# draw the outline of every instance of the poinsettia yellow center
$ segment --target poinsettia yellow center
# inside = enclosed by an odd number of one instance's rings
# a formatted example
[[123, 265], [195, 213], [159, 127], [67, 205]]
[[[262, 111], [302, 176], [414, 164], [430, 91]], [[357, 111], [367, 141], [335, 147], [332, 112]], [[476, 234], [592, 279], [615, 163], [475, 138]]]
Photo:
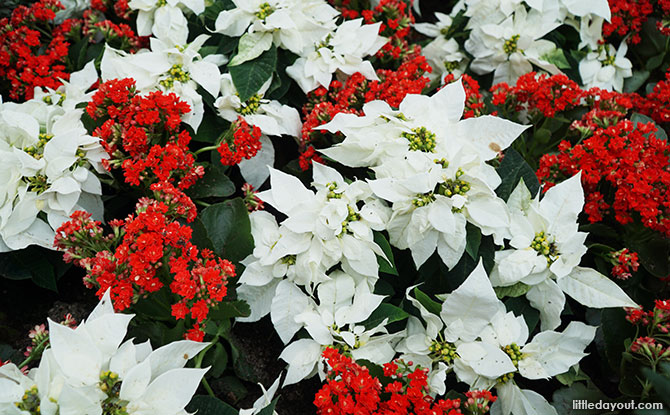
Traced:
[[429, 355], [433, 361], [441, 361], [447, 364], [451, 364], [458, 356], [456, 352], [456, 346], [452, 343], [438, 340], [434, 340], [429, 347], [430, 354]]
[[[519, 361], [526, 356], [521, 352], [521, 348], [515, 343], [502, 347], [502, 349], [505, 353], [509, 355], [512, 362], [514, 366], [518, 368]], [[500, 383], [506, 383], [514, 377], [515, 372], [510, 372], [503, 375], [496, 380]]]
[[506, 40], [505, 41], [503, 45], [503, 51], [508, 55], [513, 53], [517, 51], [518, 49], [518, 42], [520, 38], [520, 34], [515, 34], [517, 35], [514, 35], [510, 38]]
[[436, 142], [436, 135], [424, 127], [412, 128], [410, 132], [405, 132], [400, 135], [405, 138], [409, 141], [409, 149], [412, 151], [431, 152], [435, 152]]

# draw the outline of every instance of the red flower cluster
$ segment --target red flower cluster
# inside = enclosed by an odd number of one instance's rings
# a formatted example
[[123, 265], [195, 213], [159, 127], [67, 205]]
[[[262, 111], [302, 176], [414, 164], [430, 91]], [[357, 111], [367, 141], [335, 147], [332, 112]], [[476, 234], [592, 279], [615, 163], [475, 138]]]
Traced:
[[124, 220], [109, 221], [113, 232], [105, 235], [99, 222], [93, 221], [88, 213], [76, 211], [69, 222], [64, 223], [56, 232], [55, 247], [65, 251], [64, 259], [85, 268], [87, 272], [84, 282], [90, 288], [96, 287], [99, 298], [109, 289], [115, 309], [120, 311], [128, 308], [138, 300], [160, 290], [167, 284], [175, 297], [171, 310], [173, 316], [177, 319], [185, 319], [188, 315], [198, 324], [207, 318], [210, 309], [223, 300], [227, 292], [226, 286], [228, 278], [235, 276], [235, 268], [229, 261], [216, 258], [207, 250], [200, 251], [191, 242], [191, 228], [181, 224], [170, 214], [172, 208], [162, 201], [144, 198], [138, 202], [135, 213]]
[[521, 76], [513, 87], [505, 83], [496, 84], [492, 88], [494, 105], [506, 107], [515, 111], [528, 110], [531, 116], [538, 113], [550, 118], [554, 117], [558, 112], [569, 110], [579, 105], [582, 95], [582, 91], [576, 83], [563, 74], [550, 76], [546, 74], [538, 74], [531, 72]]
[[[582, 170], [582, 181], [587, 197], [586, 211], [591, 222], [596, 222], [602, 219], [602, 215], [610, 206], [617, 221], [623, 225], [633, 221], [633, 214], [639, 215], [641, 223], [645, 226], [670, 236], [670, 149], [667, 142], [657, 139], [653, 134], [656, 128], [651, 124], [635, 124], [628, 120], [623, 120], [614, 125], [595, 130], [594, 134], [577, 145], [573, 146], [567, 141], [561, 142], [558, 155], [544, 155], [540, 160], [540, 167], [537, 173], [539, 178], [550, 185], [556, 184], [558, 177], [569, 177]], [[613, 194], [604, 200], [600, 190], [606, 182], [613, 188]]]
[[107, 169], [121, 167], [126, 183], [138, 186], [142, 183], [148, 185], [158, 182], [166, 182], [177, 185], [181, 190], [189, 187], [205, 173], [203, 167], [194, 165], [195, 159], [188, 148], [191, 137], [187, 130], [180, 131], [181, 116], [190, 111], [190, 107], [173, 93], [153, 92], [144, 97], [136, 93], [134, 80], [128, 78], [119, 80], [110, 80], [101, 85], [86, 108], [88, 115], [95, 120], [103, 121], [102, 125], [94, 130], [93, 135], [101, 138], [101, 143], [111, 158], [103, 163]]
[[221, 157], [221, 164], [229, 166], [239, 164], [244, 159], [249, 159], [255, 156], [262, 147], [260, 142], [261, 134], [260, 128], [256, 126], [251, 126], [240, 116], [231, 127], [232, 131], [232, 138], [228, 133], [217, 149]]
[[635, 44], [639, 43], [641, 39], [639, 34], [643, 24], [654, 10], [653, 6], [650, 0], [609, 0], [609, 4], [612, 15], [611, 20], [603, 23], [603, 36], [607, 38], [616, 34], [623, 37], [631, 33], [631, 37], [628, 38], [628, 42]]
[[308, 102], [302, 109], [305, 119], [302, 129], [302, 138], [300, 144], [300, 149], [303, 154], [300, 158], [300, 167], [306, 171], [311, 165], [311, 160], [316, 157], [313, 146], [328, 147], [334, 142], [334, 137], [328, 133], [313, 129], [329, 122], [337, 113], [355, 113], [361, 115], [364, 103], [376, 100], [383, 100], [393, 107], [397, 108], [407, 94], [420, 94], [430, 81], [424, 74], [432, 70], [423, 56], [416, 54], [407, 57], [397, 70], [381, 69], [376, 71], [380, 81], [370, 81], [358, 72], [348, 78], [344, 84], [338, 81], [333, 81], [328, 89], [321, 87], [308, 94]]
[[[60, 79], [68, 80], [69, 76], [64, 63], [69, 51], [69, 45], [63, 32], [53, 29], [52, 24], [55, 17], [55, 12], [65, 7], [57, 0], [40, 0], [29, 7], [19, 6], [14, 9], [10, 18], [0, 19], [0, 79], [6, 80], [10, 82], [9, 97], [15, 100], [29, 99], [33, 97], [35, 87], [49, 87], [54, 89], [61, 85]], [[46, 39], [44, 33], [52, 33], [50, 39]]]
[[[114, 48], [134, 53], [141, 48], [148, 45], [149, 36], [139, 37], [127, 23], [116, 23], [106, 18], [102, 11], [92, 9], [88, 9], [83, 14], [83, 23], [82, 34], [89, 39], [90, 43], [97, 43], [96, 40], [100, 37], [104, 39], [105, 43]], [[118, 8], [117, 14], [124, 19], [128, 19], [131, 11], [126, 4], [125, 13], [122, 8]], [[124, 3], [118, 2], [117, 6]], [[117, 10], [116, 6], [113, 10]]]
[[618, 251], [614, 251], [610, 253], [614, 266], [612, 269], [612, 275], [617, 278], [623, 280], [628, 279], [632, 274], [630, 273], [637, 271], [639, 266], [638, 257], [637, 253], [631, 251], [626, 248]]
[[[636, 109], [641, 113], [647, 115], [659, 124], [670, 123], [670, 68], [665, 75], [666, 79], [659, 82], [655, 85], [652, 92], [645, 97], [635, 96]], [[668, 0], [668, 6], [670, 9], [670, 0]]]
[[[317, 408], [317, 413], [333, 415], [347, 414], [366, 415], [364, 414], [389, 415], [415, 414], [420, 415], [453, 415], [462, 414], [459, 399], [435, 400], [427, 394], [427, 370], [418, 368], [412, 371], [401, 361], [384, 364], [384, 375], [393, 378], [392, 382], [383, 387], [379, 379], [372, 376], [368, 369], [357, 364], [352, 359], [341, 354], [335, 348], [328, 348], [322, 353], [330, 368], [328, 373], [326, 382], [316, 395], [314, 402]], [[483, 391], [469, 393], [467, 406], [473, 409], [469, 414], [483, 414], [482, 408], [488, 410], [488, 402], [495, 402], [495, 397]]]

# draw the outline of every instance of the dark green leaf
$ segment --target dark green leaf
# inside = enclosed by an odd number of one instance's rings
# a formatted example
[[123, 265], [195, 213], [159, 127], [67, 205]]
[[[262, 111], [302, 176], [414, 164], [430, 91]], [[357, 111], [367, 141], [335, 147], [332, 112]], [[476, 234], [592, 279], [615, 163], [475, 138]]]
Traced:
[[[219, 396], [225, 397], [229, 401], [236, 403], [243, 399], [248, 393], [247, 389], [241, 381], [236, 376], [225, 376], [222, 378], [211, 380], [211, 386], [218, 392]], [[226, 413], [221, 413], [224, 415], [229, 415]]]
[[428, 295], [423, 292], [418, 288], [414, 288], [414, 295], [417, 300], [430, 312], [436, 315], [440, 314], [442, 308], [441, 304], [431, 299]]
[[624, 343], [625, 339], [635, 336], [635, 330], [632, 325], [625, 320], [626, 312], [620, 308], [608, 308], [601, 311], [601, 325], [605, 343], [605, 354], [610, 366], [614, 369], [618, 371], [621, 359], [621, 355], [624, 350]]
[[470, 256], [473, 260], [477, 260], [482, 237], [481, 232], [477, 227], [469, 222], [467, 222], [466, 227], [466, 233], [467, 231], [466, 240], [466, 246], [465, 250]]
[[661, 66], [665, 57], [665, 52], [662, 53], [654, 56], [647, 60], [646, 63], [645, 68], [650, 71], [655, 69]]
[[409, 314], [400, 308], [388, 303], [382, 303], [366, 320], [361, 323], [367, 329], [371, 329], [379, 325], [386, 319], [388, 324], [406, 319], [409, 315]]
[[646, 70], [634, 70], [632, 76], [624, 80], [624, 93], [631, 93], [637, 91], [644, 83], [650, 76], [650, 72]]
[[670, 378], [667, 376], [670, 375], [670, 365], [666, 362], [661, 363], [663, 369], [664, 374], [659, 373], [652, 370], [646, 367], [642, 369], [643, 372], [651, 383], [655, 391], [657, 396], [668, 406], [670, 406]]
[[538, 179], [533, 170], [518, 152], [512, 148], [508, 148], [505, 152], [505, 155], [497, 171], [502, 180], [501, 184], [496, 190], [497, 195], [501, 198], [506, 201], [519, 182], [522, 177], [533, 198], [539, 190], [540, 186]]
[[225, 301], [218, 304], [214, 309], [210, 310], [209, 316], [214, 320], [219, 321], [225, 320], [237, 317], [246, 317], [250, 315], [250, 310], [249, 306], [245, 301], [241, 300], [237, 300], [233, 301]]
[[383, 251], [388, 261], [378, 256], [377, 258], [379, 266], [379, 271], [382, 272], [397, 276], [398, 274], [390, 244], [384, 235], [380, 232], [374, 231], [373, 233], [374, 241]]
[[250, 254], [253, 249], [253, 240], [251, 235], [250, 224], [247, 208], [241, 198], [236, 198], [224, 202], [207, 207], [201, 213], [200, 218], [214, 249], [217, 254], [234, 262], [238, 262]]
[[592, 385], [587, 386], [582, 383], [574, 383], [571, 387], [559, 389], [553, 393], [553, 405], [556, 409], [559, 415], [585, 415], [590, 414], [594, 415], [604, 414], [602, 409], [587, 410], [577, 409], [573, 409], [573, 401], [578, 401], [597, 402], [601, 400], [608, 403], [610, 400], [602, 392]]
[[35, 246], [30, 246], [24, 249], [0, 254], [0, 275], [9, 279], [19, 280], [32, 278], [33, 282], [39, 286], [57, 292], [57, 281], [70, 266], [62, 261], [62, 253]]
[[258, 57], [252, 60], [236, 66], [228, 67], [241, 101], [246, 101], [259, 91], [263, 85], [272, 75], [275, 72], [277, 63], [277, 50], [275, 46]]
[[203, 359], [203, 367], [210, 367], [208, 375], [216, 378], [220, 377], [223, 373], [227, 366], [228, 360], [228, 355], [225, 349], [221, 343], [217, 342], [214, 347], [210, 348]]
[[218, 16], [221, 11], [234, 9], [236, 7], [232, 0], [218, 0], [213, 2], [210, 6], [206, 7], [204, 13], [205, 18], [215, 21], [218, 17]]
[[198, 395], [193, 398], [186, 408], [189, 413], [197, 413], [199, 415], [238, 415], [238, 411], [229, 405], [217, 398], [206, 395]]
[[133, 306], [133, 311], [156, 320], [167, 321], [175, 321], [171, 314], [171, 309], [169, 305], [171, 301], [169, 297], [169, 291], [168, 287], [162, 287], [164, 288], [144, 298], [140, 298]]
[[190, 188], [188, 189], [187, 193], [192, 199], [196, 199], [210, 197], [226, 197], [231, 195], [236, 191], [233, 182], [228, 177], [222, 169], [217, 169], [209, 165], [205, 170], [205, 175]]
[[549, 129], [545, 128], [541, 128], [536, 131], [533, 139], [538, 141], [539, 143], [544, 144], [548, 144], [551, 139], [552, 131]]

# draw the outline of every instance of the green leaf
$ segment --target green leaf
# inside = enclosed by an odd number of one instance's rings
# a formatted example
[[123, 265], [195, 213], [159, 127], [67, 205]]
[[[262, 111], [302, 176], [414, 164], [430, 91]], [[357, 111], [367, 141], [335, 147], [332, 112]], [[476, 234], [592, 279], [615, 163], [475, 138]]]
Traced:
[[664, 370], [665, 376], [646, 367], [642, 368], [643, 372], [652, 385], [657, 395], [666, 405], [670, 406], [670, 379], [667, 374], [670, 374], [670, 365], [666, 362], [662, 362], [661, 366]]
[[272, 75], [276, 69], [277, 61], [277, 48], [273, 46], [258, 57], [254, 59], [236, 66], [230, 66], [229, 69], [234, 85], [238, 92], [241, 101], [244, 102], [256, 94], [263, 85]]
[[32, 279], [34, 283], [40, 287], [57, 292], [57, 281], [65, 272], [71, 266], [62, 262], [62, 253], [35, 246], [30, 246], [24, 249], [0, 254], [0, 275], [6, 278], [15, 280]]
[[187, 405], [186, 410], [190, 413], [197, 413], [199, 415], [238, 415], [238, 411], [218, 398], [206, 395], [197, 395], [199, 396], [194, 396], [190, 403]]
[[478, 253], [481, 242], [482, 237], [481, 232], [477, 227], [469, 222], [467, 222], [466, 227], [466, 247], [465, 249], [468, 254], [474, 260], [478, 260]]
[[213, 1], [211, 5], [205, 8], [204, 17], [210, 20], [217, 20], [218, 16], [221, 11], [234, 9], [236, 7], [232, 0], [216, 0], [218, 1]]
[[637, 70], [633, 72], [632, 76], [624, 80], [624, 93], [631, 93], [637, 91], [645, 82], [650, 76], [650, 72], [646, 70]]
[[546, 144], [550, 141], [551, 137], [551, 130], [546, 128], [541, 128], [536, 131], [533, 139], [537, 141], [542, 144]]
[[214, 113], [209, 111], [205, 111], [203, 119], [196, 134], [193, 130], [188, 127], [193, 141], [203, 143], [213, 144], [217, 142], [222, 134], [226, 132], [230, 127], [230, 123], [224, 120]]
[[604, 413], [602, 409], [585, 410], [579, 409], [573, 409], [573, 401], [578, 401], [597, 402], [601, 400], [605, 402], [611, 402], [601, 391], [591, 384], [587, 386], [582, 383], [576, 383], [570, 387], [560, 389], [554, 392], [552, 405], [555, 407], [559, 415], [582, 415], [580, 414], [599, 415]]
[[423, 292], [417, 287], [414, 290], [414, 295], [417, 300], [422, 305], [431, 313], [438, 315], [440, 314], [442, 308], [441, 304], [431, 299], [428, 295]]
[[218, 169], [210, 165], [205, 170], [205, 175], [190, 188], [188, 189], [187, 194], [193, 199], [197, 199], [209, 197], [226, 197], [231, 195], [236, 191], [233, 183], [225, 173], [224, 169]]
[[540, 188], [540, 184], [534, 171], [517, 151], [512, 148], [508, 148], [502, 161], [497, 171], [502, 180], [502, 182], [496, 190], [497, 195], [501, 198], [506, 201], [518, 183], [522, 177], [525, 183], [534, 198]]
[[553, 50], [553, 51], [541, 56], [540, 59], [545, 60], [545, 61], [555, 65], [560, 69], [566, 69], [571, 67], [565, 55], [562, 48], [557, 48]]
[[498, 298], [501, 299], [505, 297], [509, 297], [513, 298], [515, 297], [519, 297], [526, 294], [530, 290], [531, 286], [528, 285], [521, 282], [519, 282], [513, 285], [504, 287], [494, 287], [494, 290]]
[[214, 320], [219, 321], [225, 320], [237, 317], [246, 317], [250, 315], [250, 307], [245, 301], [241, 300], [235, 300], [233, 301], [225, 301], [218, 304], [214, 309], [210, 310], [209, 316]]
[[620, 364], [622, 351], [623, 353], [625, 349], [624, 344], [625, 339], [635, 336], [635, 330], [633, 326], [625, 320], [626, 312], [620, 308], [608, 308], [601, 311], [601, 323], [605, 344], [605, 355], [612, 369], [618, 370]]
[[388, 324], [406, 319], [409, 315], [409, 314], [400, 308], [391, 304], [386, 303], [382, 303], [366, 320], [361, 323], [366, 329], [371, 329], [379, 325], [386, 319]]
[[665, 56], [665, 52], [664, 52], [650, 58], [646, 61], [645, 68], [650, 71], [655, 69], [661, 66], [664, 60]]
[[580, 371], [579, 365], [575, 365], [566, 372], [555, 376], [556, 379], [564, 385], [569, 386], [578, 381], [590, 380], [589, 376]]
[[[243, 399], [248, 393], [247, 389], [241, 381], [236, 376], [224, 376], [224, 377], [210, 381], [212, 387], [218, 392], [219, 396], [225, 396], [227, 400], [236, 403]], [[228, 415], [227, 413], [223, 413], [223, 415]]]
[[236, 66], [254, 59], [258, 57], [270, 48], [273, 42], [273, 37], [271, 33], [267, 32], [251, 32], [253, 33], [246, 32], [240, 39], [238, 45], [238, 52], [231, 60], [228, 64], [229, 67]]
[[238, 262], [243, 259], [251, 253], [254, 246], [250, 228], [250, 223], [247, 208], [241, 198], [236, 198], [218, 204], [212, 205], [206, 208], [201, 212], [200, 217], [208, 238], [211, 242], [215, 253], [234, 262]]
[[373, 231], [374, 242], [380, 247], [386, 256], [388, 261], [379, 256], [377, 256], [378, 263], [379, 267], [379, 271], [382, 272], [393, 275], [398, 276], [398, 271], [397, 271], [391, 247], [387, 239], [382, 233], [377, 231]]
[[207, 375], [216, 378], [220, 377], [223, 373], [227, 366], [228, 360], [228, 354], [223, 346], [220, 342], [217, 342], [214, 347], [210, 348], [203, 359], [203, 367], [211, 367]]

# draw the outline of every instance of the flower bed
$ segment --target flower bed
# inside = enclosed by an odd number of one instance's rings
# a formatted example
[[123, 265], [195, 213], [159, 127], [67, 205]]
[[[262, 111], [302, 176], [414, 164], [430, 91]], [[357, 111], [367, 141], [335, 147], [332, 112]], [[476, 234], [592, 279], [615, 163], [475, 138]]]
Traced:
[[668, 284], [670, 277], [670, 150], [667, 137], [670, 70], [670, 3], [662, 0], [612, 1], [468, 0], [447, 2], [399, 0], [13, 0], [0, 9], [0, 272], [5, 306], [0, 314], [0, 414], [139, 414], [457, 414], [536, 415], [576, 413], [573, 402], [601, 402], [613, 408], [627, 403], [669, 405], [670, 370]]

